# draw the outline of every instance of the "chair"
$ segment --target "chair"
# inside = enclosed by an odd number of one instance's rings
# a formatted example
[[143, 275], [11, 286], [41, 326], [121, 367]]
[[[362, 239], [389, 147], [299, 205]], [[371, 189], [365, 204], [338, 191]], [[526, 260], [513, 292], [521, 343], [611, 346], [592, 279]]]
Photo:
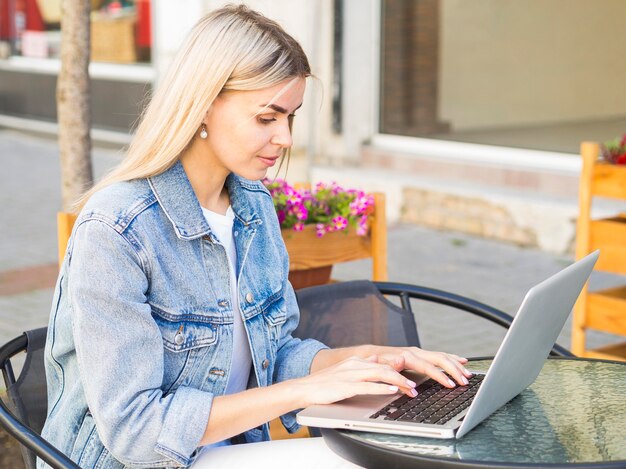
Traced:
[[[306, 288], [296, 291], [301, 316], [299, 326], [294, 332], [294, 336], [303, 338], [308, 337], [317, 339], [332, 347], [342, 347], [370, 343], [380, 345], [407, 346], [421, 346], [410, 300], [422, 300], [449, 306], [483, 318], [508, 329], [513, 319], [511, 316], [495, 308], [462, 296], [440, 290], [409, 284], [386, 282], [350, 281]], [[555, 343], [550, 354], [554, 356], [574, 356], [566, 349]], [[401, 306], [392, 303], [384, 295], [398, 298]]]
[[[577, 221], [576, 246], [576, 258], [580, 259], [596, 249], [602, 251], [594, 270], [626, 275], [626, 245], [624, 241], [626, 234], [626, 214], [619, 213], [603, 218], [592, 218], [592, 203], [599, 198], [609, 198], [619, 200], [626, 200], [626, 167], [603, 162], [599, 160], [600, 146], [592, 142], [585, 142], [581, 145], [582, 169], [580, 177], [579, 204], [579, 217]], [[626, 284], [616, 287], [590, 292], [586, 285], [582, 291], [574, 308], [572, 332], [572, 351], [578, 356], [616, 360], [626, 360], [626, 341], [613, 343], [597, 349], [588, 349], [586, 342], [586, 334], [589, 329], [597, 330], [616, 335], [626, 336]]]
[[77, 215], [73, 213], [63, 212], [57, 212], [57, 225], [58, 247], [58, 256], [59, 268], [61, 268], [64, 258], [68, 242], [75, 222], [77, 218]]
[[[40, 436], [45, 421], [47, 410], [47, 393], [44, 366], [44, 351], [47, 327], [28, 331], [0, 347], [0, 367], [7, 392], [8, 401], [6, 404], [0, 400], [0, 425], [21, 444], [22, 455], [27, 469], [36, 469], [36, 456], [38, 456], [55, 469], [80, 469], [69, 458]], [[12, 361], [21, 352], [26, 352], [26, 358], [19, 377], [15, 380]]]

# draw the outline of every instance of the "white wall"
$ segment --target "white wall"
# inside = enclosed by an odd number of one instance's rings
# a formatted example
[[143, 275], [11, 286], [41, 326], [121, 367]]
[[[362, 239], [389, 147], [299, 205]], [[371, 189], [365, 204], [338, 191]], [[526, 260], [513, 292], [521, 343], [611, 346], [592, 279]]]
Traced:
[[159, 77], [163, 76], [180, 45], [188, 32], [203, 14], [203, 7], [202, 0], [178, 0], [174, 2], [170, 0], [153, 0], [153, 48], [152, 52], [154, 65], [156, 70], [157, 84]]
[[454, 130], [489, 128], [504, 126], [598, 119], [626, 115], [626, 0], [482, 0], [469, 2], [465, 0], [441, 0], [440, 118], [451, 123]]
[[[341, 145], [335, 145], [335, 149], [327, 145], [324, 149], [325, 153], [332, 155], [337, 153], [352, 158], [359, 155], [361, 144], [377, 132], [378, 88], [379, 49], [380, 39], [380, 2], [376, 0], [344, 0], [343, 62], [342, 137]], [[330, 125], [323, 128], [330, 129]], [[331, 107], [329, 102], [327, 109]]]

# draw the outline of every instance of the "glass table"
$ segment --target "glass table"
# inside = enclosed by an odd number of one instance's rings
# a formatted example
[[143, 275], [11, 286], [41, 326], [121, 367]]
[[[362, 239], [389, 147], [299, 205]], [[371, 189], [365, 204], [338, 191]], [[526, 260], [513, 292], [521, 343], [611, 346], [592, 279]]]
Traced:
[[[544, 468], [580, 467], [601, 468], [626, 468], [626, 363], [583, 359], [556, 358], [548, 360], [536, 381], [528, 388], [461, 439], [447, 440], [382, 434], [378, 433], [322, 429], [322, 434], [329, 447], [344, 458], [367, 468], [389, 467], [452, 468]], [[467, 368], [477, 371], [486, 371], [492, 360], [472, 360]]]

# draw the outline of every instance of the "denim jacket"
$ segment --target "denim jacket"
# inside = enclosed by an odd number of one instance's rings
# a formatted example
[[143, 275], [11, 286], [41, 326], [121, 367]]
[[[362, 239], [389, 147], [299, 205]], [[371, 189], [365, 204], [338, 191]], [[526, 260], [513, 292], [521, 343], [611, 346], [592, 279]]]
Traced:
[[[235, 216], [233, 232], [237, 253], [238, 298], [231, 298], [227, 254], [208, 226], [182, 165], [178, 163], [157, 177], [113, 184], [92, 196], [77, 219], [57, 284], [50, 317], [45, 357], [48, 392], [48, 416], [42, 435], [82, 467], [112, 468], [183, 467], [192, 463], [209, 418], [213, 397], [224, 393], [228, 381], [232, 353], [233, 315], [232, 301], [238, 301], [250, 344], [253, 366], [248, 387], [263, 386], [308, 374], [314, 355], [325, 346], [313, 340], [298, 340], [291, 336], [300, 316], [293, 290], [287, 279], [289, 263], [271, 197], [263, 185], [231, 174], [226, 182]], [[267, 423], [237, 437], [236, 442], [255, 442], [269, 439]], [[289, 432], [298, 428], [292, 412], [281, 418]]]

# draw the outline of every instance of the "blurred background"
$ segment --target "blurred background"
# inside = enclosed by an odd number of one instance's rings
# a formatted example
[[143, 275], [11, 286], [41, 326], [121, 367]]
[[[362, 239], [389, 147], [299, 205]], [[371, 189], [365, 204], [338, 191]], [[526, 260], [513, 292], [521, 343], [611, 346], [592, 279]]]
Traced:
[[[388, 217], [391, 224], [401, 221], [497, 238], [557, 253], [572, 252], [580, 162], [576, 156], [582, 140], [603, 141], [621, 134], [626, 127], [626, 63], [624, 59], [626, 3], [620, 0], [475, 0], [252, 0], [243, 2], [278, 21], [303, 44], [318, 80], [310, 80], [305, 105], [296, 116], [294, 156], [286, 178], [293, 180], [334, 180], [342, 184], [386, 192], [388, 199]], [[92, 0], [91, 57], [93, 136], [97, 144], [122, 148], [129, 140], [142, 104], [168, 65], [184, 35], [200, 16], [227, 2], [212, 0]], [[52, 134], [56, 132], [55, 84], [59, 69], [61, 0], [0, 0], [0, 126]]]

